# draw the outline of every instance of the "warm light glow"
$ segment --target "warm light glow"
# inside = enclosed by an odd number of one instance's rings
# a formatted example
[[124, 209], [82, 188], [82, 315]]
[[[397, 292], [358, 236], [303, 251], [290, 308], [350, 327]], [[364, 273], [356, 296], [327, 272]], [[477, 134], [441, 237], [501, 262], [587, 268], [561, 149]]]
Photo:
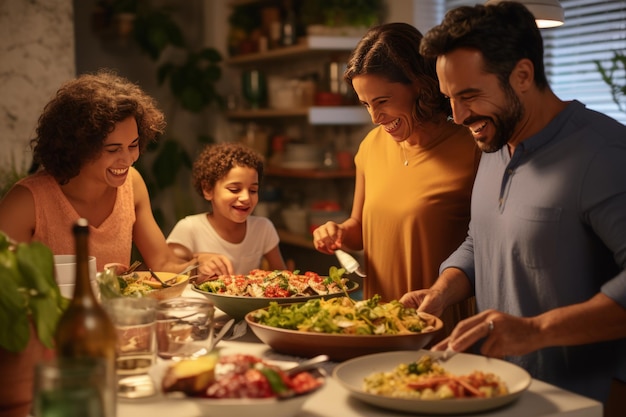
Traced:
[[[534, 16], [538, 27], [541, 28], [547, 28], [559, 26], [564, 24], [564, 11], [558, 0], [512, 0], [525, 5]], [[505, 0], [488, 0], [484, 3], [487, 5], [493, 5]]]

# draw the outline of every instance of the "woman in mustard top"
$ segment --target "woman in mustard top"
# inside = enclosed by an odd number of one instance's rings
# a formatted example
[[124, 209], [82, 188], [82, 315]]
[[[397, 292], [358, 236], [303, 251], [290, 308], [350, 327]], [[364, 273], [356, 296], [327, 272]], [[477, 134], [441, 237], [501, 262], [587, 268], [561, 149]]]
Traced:
[[[398, 299], [408, 290], [430, 287], [438, 276], [439, 265], [465, 238], [469, 222], [471, 189], [481, 154], [467, 129], [452, 122], [449, 101], [439, 92], [434, 60], [425, 59], [418, 52], [422, 35], [415, 27], [404, 23], [389, 23], [370, 29], [353, 51], [343, 78], [354, 88], [359, 100], [371, 115], [372, 122], [377, 125], [363, 140], [355, 157], [356, 173], [354, 200], [350, 218], [341, 223], [328, 222], [314, 230], [314, 246], [322, 253], [333, 254], [336, 249], [363, 250], [366, 274], [363, 291], [365, 299], [379, 293], [385, 301]], [[443, 315], [447, 330], [461, 317], [472, 312], [466, 305], [461, 313], [456, 307]]]

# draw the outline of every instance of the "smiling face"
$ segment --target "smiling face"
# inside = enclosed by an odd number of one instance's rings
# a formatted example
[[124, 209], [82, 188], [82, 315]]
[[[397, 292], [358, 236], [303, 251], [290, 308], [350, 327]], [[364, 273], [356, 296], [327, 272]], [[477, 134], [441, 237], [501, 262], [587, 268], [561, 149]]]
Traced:
[[354, 89], [362, 105], [368, 110], [373, 123], [381, 125], [390, 136], [398, 143], [408, 139], [414, 131], [415, 120], [413, 113], [417, 94], [414, 88], [410, 85], [397, 82], [391, 82], [382, 76], [369, 74], [355, 76], [352, 81]]
[[115, 129], [106, 137], [100, 156], [96, 159], [88, 162], [81, 168], [81, 176], [85, 177], [88, 176], [111, 187], [119, 187], [124, 183], [132, 165], [139, 158], [139, 141], [137, 123], [133, 117], [129, 117], [115, 125]]
[[259, 180], [257, 171], [249, 167], [234, 166], [227, 174], [226, 176], [218, 180], [212, 190], [203, 190], [203, 195], [206, 200], [211, 201], [213, 212], [213, 217], [217, 220], [223, 219], [237, 223], [243, 223], [252, 212], [258, 203]]
[[504, 89], [496, 75], [483, 72], [483, 61], [480, 52], [466, 49], [458, 49], [437, 58], [437, 72], [439, 79], [441, 92], [450, 99], [455, 123], [464, 125], [469, 128], [479, 148], [484, 152], [496, 152], [509, 142], [514, 141], [517, 128], [524, 115], [524, 108], [513, 88], [507, 83]]

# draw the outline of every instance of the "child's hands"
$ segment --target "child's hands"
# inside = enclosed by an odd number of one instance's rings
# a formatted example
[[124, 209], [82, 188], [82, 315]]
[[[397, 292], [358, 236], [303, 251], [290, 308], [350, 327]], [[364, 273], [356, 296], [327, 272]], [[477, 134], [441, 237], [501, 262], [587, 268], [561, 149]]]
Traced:
[[210, 253], [199, 253], [196, 254], [198, 261], [198, 274], [202, 276], [209, 277], [223, 275], [233, 275], [234, 271], [231, 260], [226, 255]]

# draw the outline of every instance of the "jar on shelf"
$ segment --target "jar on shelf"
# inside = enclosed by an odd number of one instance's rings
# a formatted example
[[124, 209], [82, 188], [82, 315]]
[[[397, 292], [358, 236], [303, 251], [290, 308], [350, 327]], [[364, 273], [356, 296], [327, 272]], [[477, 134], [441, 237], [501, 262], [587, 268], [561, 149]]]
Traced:
[[250, 147], [259, 153], [264, 157], [266, 157], [268, 152], [268, 136], [267, 132], [255, 123], [251, 122], [247, 126], [246, 130], [243, 136], [241, 137], [240, 142]]

